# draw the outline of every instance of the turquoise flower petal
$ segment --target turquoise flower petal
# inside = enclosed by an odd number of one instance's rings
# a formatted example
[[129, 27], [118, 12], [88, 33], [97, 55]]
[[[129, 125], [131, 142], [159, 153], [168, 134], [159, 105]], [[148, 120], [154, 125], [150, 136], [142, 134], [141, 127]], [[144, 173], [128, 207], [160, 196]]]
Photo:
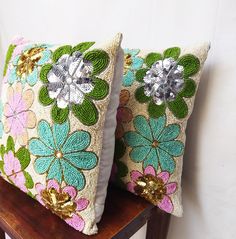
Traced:
[[55, 145], [53, 136], [51, 128], [48, 122], [44, 120], [42, 120], [38, 125], [38, 134], [40, 138], [40, 139], [44, 144], [53, 149], [55, 149]]
[[49, 171], [48, 172], [47, 179], [56, 179], [60, 184], [62, 181], [62, 174], [61, 170], [60, 159], [55, 158], [55, 159], [50, 167]]
[[157, 149], [157, 150], [159, 158], [159, 161], [162, 171], [168, 171], [169, 173], [173, 173], [176, 165], [174, 160], [172, 158], [170, 154], [169, 154], [165, 151], [160, 148]]
[[50, 60], [51, 54], [50, 50], [46, 49], [42, 52], [42, 57], [41, 58], [38, 62], [37, 64], [40, 65], [42, 65], [46, 63]]
[[52, 128], [53, 134], [54, 136], [57, 149], [60, 149], [62, 145], [63, 145], [66, 140], [67, 137], [69, 133], [69, 123], [67, 120], [65, 123], [61, 124], [54, 124]]
[[151, 146], [139, 146], [141, 147], [136, 147], [131, 150], [130, 154], [130, 158], [135, 162], [140, 162], [144, 160], [147, 156], [149, 153], [151, 149]]
[[64, 158], [66, 159], [72, 164], [76, 167], [80, 169], [83, 169], [88, 170], [94, 168], [96, 165], [98, 160], [96, 154], [92, 152], [82, 152], [78, 151], [80, 152], [68, 153], [70, 154], [64, 154]]
[[180, 141], [174, 140], [176, 141], [172, 141], [164, 142], [159, 143], [159, 147], [164, 150], [168, 153], [173, 156], [179, 156], [183, 154], [184, 146], [182, 142]]
[[16, 68], [13, 68], [10, 72], [8, 79], [8, 83], [11, 84], [13, 84], [16, 80], [17, 82], [18, 77], [16, 73]]
[[166, 121], [166, 117], [164, 116], [160, 116], [162, 117], [156, 118], [158, 119], [150, 118], [150, 124], [152, 131], [154, 139], [158, 139], [159, 136], [165, 127]]
[[137, 132], [152, 142], [153, 140], [153, 138], [150, 126], [147, 121], [145, 117], [141, 115], [137, 115], [139, 116], [135, 117], [134, 121], [132, 122], [134, 122], [134, 126]]
[[15, 57], [12, 62], [13, 65], [17, 65], [21, 55], [19, 55]]
[[132, 147], [143, 146], [150, 146], [151, 142], [139, 134], [135, 132], [127, 132], [126, 134], [125, 132], [124, 138], [127, 144]]
[[160, 142], [165, 141], [170, 141], [176, 139], [180, 133], [180, 126], [176, 124], [172, 124], [165, 127], [165, 128], [159, 136], [158, 139]]
[[49, 168], [50, 165], [55, 158], [54, 156], [50, 156], [48, 157], [40, 157], [36, 159], [34, 163], [35, 171], [40, 174], [44, 174]]
[[82, 173], [70, 164], [65, 160], [61, 160], [61, 163], [63, 170], [64, 179], [67, 184], [75, 187], [79, 190], [83, 189], [85, 185], [85, 179]]
[[54, 150], [53, 150], [49, 148], [43, 143], [40, 140], [36, 139], [31, 139], [29, 143], [29, 152], [30, 150], [31, 154], [33, 154], [37, 156], [50, 156], [54, 154]]
[[89, 145], [90, 143], [91, 137], [89, 133], [85, 131], [77, 131], [75, 132], [69, 136], [62, 148], [62, 151], [64, 154], [69, 153], [75, 152], [86, 149]]
[[133, 57], [132, 59], [132, 63], [130, 69], [135, 70], [136, 70], [142, 67], [144, 60], [142, 58], [138, 57]]
[[36, 66], [32, 73], [27, 76], [26, 80], [30, 86], [34, 86], [36, 83], [38, 79], [38, 70]]
[[158, 158], [157, 153], [155, 148], [151, 148], [150, 152], [149, 153], [143, 163], [143, 167], [145, 168], [150, 165], [154, 167], [157, 171], [158, 167]]
[[125, 50], [124, 48], [124, 54], [130, 54], [131, 56], [135, 56], [141, 51], [138, 49], [130, 49], [126, 48]]
[[123, 86], [127, 87], [132, 85], [135, 79], [135, 75], [134, 74], [132, 71], [128, 70], [127, 72], [123, 77], [123, 83], [122, 81]]

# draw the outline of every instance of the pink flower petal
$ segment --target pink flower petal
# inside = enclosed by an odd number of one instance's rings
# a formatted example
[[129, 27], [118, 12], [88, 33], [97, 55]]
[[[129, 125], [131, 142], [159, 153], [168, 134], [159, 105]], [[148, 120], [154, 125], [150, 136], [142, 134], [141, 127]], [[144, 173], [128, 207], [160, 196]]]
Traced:
[[161, 202], [159, 204], [158, 202], [158, 207], [164, 211], [165, 211], [169, 213], [171, 213], [173, 210], [173, 205], [171, 200], [168, 196], [164, 196]]
[[24, 43], [30, 42], [23, 37], [21, 36], [15, 36], [12, 41], [12, 44], [17, 45], [26, 44]]
[[35, 186], [35, 188], [38, 194], [41, 194], [42, 191], [45, 190], [46, 187], [40, 183], [37, 183]]
[[10, 177], [11, 181], [19, 188], [23, 191], [26, 192], [28, 192], [27, 187], [26, 189], [25, 182], [26, 182], [25, 177], [23, 173], [24, 172], [20, 172], [15, 174], [11, 176]]
[[165, 186], [167, 191], [166, 192], [167, 195], [173, 194], [176, 190], [177, 188], [177, 183], [174, 182], [172, 183], [165, 184], [167, 185]]
[[60, 186], [57, 181], [53, 179], [54, 180], [49, 180], [47, 184], [47, 189], [53, 188], [58, 192], [60, 192]]
[[10, 132], [13, 136], [17, 136], [23, 134], [25, 132], [24, 127], [21, 122], [16, 116], [16, 118], [14, 117], [10, 117], [6, 120], [9, 122], [7, 123], [11, 125]]
[[164, 171], [160, 173], [157, 175], [157, 178], [161, 178], [163, 181], [165, 185], [168, 181], [170, 176], [170, 174], [168, 172]]
[[128, 183], [127, 184], [127, 190], [133, 193], [135, 193], [134, 189], [135, 185], [135, 183], [134, 182], [130, 182]]
[[135, 181], [133, 182], [137, 181], [138, 178], [144, 175], [140, 172], [136, 170], [132, 170], [134, 171], [131, 171], [130, 176], [132, 181]]
[[77, 193], [75, 188], [71, 186], [68, 186], [64, 187], [62, 191], [69, 194], [72, 199], [74, 199], [76, 197]]
[[150, 174], [154, 176], [156, 175], [155, 169], [151, 166], [150, 165], [146, 167], [144, 171], [144, 173], [145, 175]]
[[84, 229], [85, 223], [83, 219], [79, 216], [75, 214], [73, 214], [72, 218], [67, 219], [65, 220], [67, 224], [68, 224], [74, 228], [79, 231], [82, 231]]
[[21, 166], [19, 161], [16, 157], [15, 158], [13, 153], [14, 152], [10, 151], [8, 153], [4, 155], [4, 171], [6, 174], [7, 175], [11, 175], [13, 173], [19, 172], [21, 170]]
[[81, 198], [76, 201], [77, 205], [77, 211], [81, 211], [87, 208], [88, 204], [89, 204], [89, 200], [88, 200], [84, 198]]
[[40, 204], [45, 205], [45, 203], [43, 201], [41, 196], [40, 195], [36, 195], [36, 199]]

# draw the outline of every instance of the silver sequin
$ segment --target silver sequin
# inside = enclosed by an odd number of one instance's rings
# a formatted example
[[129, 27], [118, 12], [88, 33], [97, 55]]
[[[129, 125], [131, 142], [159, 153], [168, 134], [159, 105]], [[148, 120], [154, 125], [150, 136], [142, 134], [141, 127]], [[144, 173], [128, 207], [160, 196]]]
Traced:
[[146, 96], [151, 97], [152, 97], [155, 104], [160, 105], [164, 102], [170, 101], [174, 100], [179, 92], [183, 89], [184, 85], [183, 73], [184, 69], [183, 66], [177, 64], [177, 62], [172, 58], [167, 58], [167, 59], [156, 61], [152, 66], [147, 72], [145, 77], [144, 78], [145, 85], [144, 86], [144, 92]]
[[47, 76], [49, 82], [48, 84], [49, 98], [56, 99], [58, 108], [65, 108], [72, 103], [78, 104], [82, 104], [84, 99], [84, 95], [91, 92], [94, 87], [92, 83], [92, 79], [90, 78], [93, 68], [91, 62], [84, 60], [82, 54], [76, 50], [71, 56], [67, 54], [62, 55], [59, 59], [57, 63], [53, 65], [52, 69], [49, 72]]

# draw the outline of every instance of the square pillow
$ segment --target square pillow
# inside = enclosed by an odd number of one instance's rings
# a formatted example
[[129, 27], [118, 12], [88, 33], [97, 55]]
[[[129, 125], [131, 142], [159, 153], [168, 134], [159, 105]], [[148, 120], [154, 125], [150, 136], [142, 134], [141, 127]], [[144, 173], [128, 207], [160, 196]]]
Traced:
[[[112, 133], [103, 131], [109, 108], [118, 106], [118, 99], [111, 99], [114, 89], [112, 82], [117, 75], [122, 74], [122, 68], [116, 70], [116, 62], [120, 52], [121, 33], [117, 35], [110, 43], [100, 45], [94, 42], [82, 42], [73, 46], [67, 45], [36, 44], [27, 41], [22, 38], [18, 38], [10, 45], [7, 53], [4, 71], [4, 80], [2, 86], [2, 101], [1, 112], [2, 132], [0, 152], [0, 169], [2, 177], [38, 201], [44, 206], [60, 217], [67, 223], [77, 230], [89, 235], [97, 233], [96, 218], [96, 210], [101, 214], [103, 210], [95, 209], [96, 191], [105, 186], [107, 182], [101, 181], [99, 187], [99, 166], [104, 156], [103, 149], [108, 148], [102, 142]], [[115, 123], [112, 130], [114, 136]]]
[[198, 47], [188, 48], [172, 47], [162, 51], [148, 52], [142, 51], [138, 49], [125, 49], [123, 84], [120, 96], [120, 103], [117, 114], [116, 144], [115, 151], [115, 159], [112, 173], [111, 180], [121, 187], [126, 189], [131, 192], [144, 198], [168, 213], [178, 216], [182, 216], [181, 193], [181, 179], [183, 158], [185, 143], [185, 131], [188, 119], [193, 109], [193, 105], [203, 66], [206, 59], [209, 48], [209, 44], [204, 44]]

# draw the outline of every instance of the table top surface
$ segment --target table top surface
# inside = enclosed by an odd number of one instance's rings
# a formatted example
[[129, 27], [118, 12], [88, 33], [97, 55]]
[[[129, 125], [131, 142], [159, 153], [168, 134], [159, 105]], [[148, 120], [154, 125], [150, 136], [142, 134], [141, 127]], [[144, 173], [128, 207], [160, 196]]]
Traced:
[[[144, 200], [128, 192], [113, 187], [109, 187], [105, 210], [102, 220], [98, 225], [99, 233], [93, 236], [87, 236], [75, 230], [69, 226], [62, 220], [45, 208], [39, 203], [28, 196], [12, 185], [11, 185], [0, 178], [0, 227], [10, 235], [13, 239], [69, 239], [85, 239], [92, 238], [96, 239], [119, 238], [121, 237], [115, 235], [128, 235], [132, 230], [136, 231], [136, 229], [144, 224], [144, 220], [148, 217], [153, 206]], [[124, 234], [126, 230], [128, 234]]]

